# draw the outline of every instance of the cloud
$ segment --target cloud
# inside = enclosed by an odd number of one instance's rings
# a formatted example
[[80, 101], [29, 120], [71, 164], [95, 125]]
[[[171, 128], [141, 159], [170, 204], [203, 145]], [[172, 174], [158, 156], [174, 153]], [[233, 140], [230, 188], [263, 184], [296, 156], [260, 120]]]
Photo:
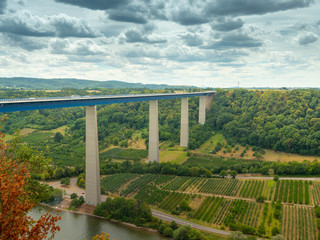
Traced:
[[49, 45], [44, 41], [40, 41], [37, 39], [29, 38], [22, 36], [7, 33], [3, 35], [3, 45], [8, 45], [16, 47], [19, 47], [25, 50], [30, 51], [39, 50], [47, 47]]
[[3, 14], [5, 9], [6, 9], [7, 1], [5, 0], [1, 0], [0, 3], [0, 14]]
[[125, 22], [130, 22], [140, 24], [145, 24], [147, 23], [147, 19], [145, 18], [144, 14], [138, 11], [135, 11], [127, 9], [125, 10], [113, 10], [109, 11], [109, 19], [116, 21]]
[[215, 30], [224, 32], [231, 31], [238, 29], [242, 27], [244, 23], [241, 19], [232, 19], [224, 17], [219, 17], [213, 22], [211, 24], [212, 29]]
[[174, 21], [182, 25], [197, 25], [201, 24], [206, 23], [209, 21], [204, 15], [198, 14], [194, 12], [191, 10], [180, 10], [180, 11], [174, 14], [173, 17], [173, 21]]
[[103, 55], [107, 54], [105, 50], [100, 46], [90, 40], [84, 40], [72, 41], [72, 42], [67, 39], [56, 39], [51, 42], [51, 53], [56, 54], [77, 55], [86, 56], [99, 55]]
[[77, 6], [94, 10], [99, 10], [116, 9], [120, 7], [129, 3], [131, 1], [127, 0], [54, 0], [57, 2], [73, 5]]
[[215, 0], [217, 1], [212, 1], [208, 3], [205, 9], [205, 13], [208, 15], [225, 16], [258, 15], [275, 12], [307, 7], [315, 0], [280, 0], [282, 1], [276, 0], [261, 1], [253, 0]]
[[71, 17], [65, 14], [60, 14], [58, 15], [50, 18], [49, 25], [51, 25], [54, 27], [56, 34], [57, 37], [65, 38], [66, 37], [90, 38], [94, 38], [100, 36], [101, 34], [97, 31], [90, 27], [86, 21], [82, 19], [74, 18], [76, 17]]
[[33, 15], [26, 11], [22, 11], [5, 17], [0, 18], [0, 32], [13, 34], [22, 36], [41, 37], [58, 37], [62, 38], [69, 37], [88, 38], [92, 38], [97, 37], [101, 35], [100, 33], [89, 26], [84, 20], [69, 16], [65, 14], [61, 14], [43, 18]]
[[188, 34], [183, 34], [179, 36], [185, 41], [188, 46], [199, 46], [203, 44], [203, 40], [200, 38], [198, 34], [192, 33], [186, 33]]
[[218, 40], [206, 46], [201, 47], [207, 49], [211, 49], [222, 50], [229, 49], [248, 48], [252, 48], [261, 47], [263, 43], [259, 40], [255, 39], [252, 37], [247, 34], [249, 33], [242, 32], [238, 31], [240, 32], [232, 32], [224, 35]]
[[142, 27], [138, 28], [132, 28], [127, 30], [124, 34], [124, 41], [128, 42], [129, 43], [138, 43], [138, 42], [151, 44], [162, 43], [166, 43], [167, 41], [166, 39], [153, 35], [151, 35], [152, 33], [155, 29], [156, 28], [155, 25], [151, 24], [147, 24]]
[[308, 33], [304, 35], [301, 35], [298, 40], [299, 44], [302, 45], [307, 45], [317, 41], [318, 40], [318, 36], [312, 33]]
[[54, 30], [49, 28], [46, 20], [36, 16], [31, 15], [29, 12], [25, 11], [21, 12], [23, 13], [18, 14], [18, 13], [0, 18], [0, 32], [9, 33], [17, 35], [25, 36], [40, 37], [47, 37], [54, 36]]

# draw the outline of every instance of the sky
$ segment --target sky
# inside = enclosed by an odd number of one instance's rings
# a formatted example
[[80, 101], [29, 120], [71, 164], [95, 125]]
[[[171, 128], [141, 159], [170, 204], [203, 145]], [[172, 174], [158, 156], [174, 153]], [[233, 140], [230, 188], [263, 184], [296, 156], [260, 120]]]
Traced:
[[204, 87], [284, 87], [320, 87], [320, 0], [0, 0], [0, 77], [69, 78], [96, 80], [114, 80], [154, 84], [189, 85]]

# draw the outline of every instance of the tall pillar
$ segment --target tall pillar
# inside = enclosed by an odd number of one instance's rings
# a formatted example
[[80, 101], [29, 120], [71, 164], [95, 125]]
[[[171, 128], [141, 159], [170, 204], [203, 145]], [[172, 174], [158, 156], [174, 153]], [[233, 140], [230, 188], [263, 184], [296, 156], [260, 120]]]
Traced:
[[158, 100], [152, 100], [150, 101], [149, 102], [149, 162], [159, 162], [159, 135], [158, 116]]
[[180, 139], [180, 146], [186, 147], [188, 146], [189, 138], [189, 123], [188, 104], [188, 98], [181, 98], [181, 120]]
[[206, 96], [200, 96], [199, 99], [199, 122], [200, 124], [204, 124], [205, 122], [206, 113], [205, 104]]
[[214, 95], [212, 94], [208, 95], [206, 97], [206, 110], [210, 110], [211, 108], [211, 104], [213, 100]]
[[86, 109], [86, 203], [96, 205], [101, 202], [100, 178], [99, 158], [98, 143], [97, 117], [96, 106], [87, 106]]

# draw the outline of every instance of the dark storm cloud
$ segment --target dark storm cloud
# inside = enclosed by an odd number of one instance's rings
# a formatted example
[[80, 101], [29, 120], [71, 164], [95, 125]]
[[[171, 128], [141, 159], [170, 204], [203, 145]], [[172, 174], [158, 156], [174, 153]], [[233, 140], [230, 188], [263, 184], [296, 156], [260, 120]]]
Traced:
[[3, 14], [5, 9], [6, 9], [6, 4], [7, 4], [6, 0], [1, 0], [0, 3], [0, 14]]
[[215, 30], [225, 32], [234, 30], [238, 29], [242, 27], [244, 23], [241, 19], [234, 19], [234, 20], [229, 18], [223, 17], [219, 17], [221, 18], [217, 18], [211, 25], [212, 29]]
[[73, 5], [77, 6], [94, 10], [100, 10], [115, 9], [127, 4], [131, 1], [129, 0], [54, 0], [57, 2]]
[[188, 33], [186, 34], [180, 35], [181, 38], [185, 41], [188, 46], [199, 46], [203, 44], [203, 41], [202, 40], [197, 34], [193, 33]]
[[299, 44], [302, 45], [307, 45], [312, 43], [318, 40], [318, 37], [315, 35], [310, 33], [310, 34], [305, 35], [300, 37], [299, 40]]
[[212, 16], [212, 15], [223, 16], [231, 16], [250, 15], [257, 14], [257, 15], [287, 10], [292, 9], [307, 7], [315, 0], [281, 0], [283, 1], [275, 0], [269, 0], [265, 1], [255, 0], [217, 0], [207, 4], [205, 11], [206, 14]]
[[259, 40], [255, 39], [244, 33], [240, 32], [237, 33], [230, 33], [225, 35], [219, 40], [209, 45], [202, 47], [205, 49], [210, 49], [223, 50], [228, 49], [247, 48], [252, 48], [261, 47], [263, 43]]
[[61, 14], [47, 18], [42, 18], [35, 16], [30, 15], [28, 12], [24, 12], [21, 14], [16, 14], [0, 18], [0, 32], [13, 34], [22, 36], [41, 37], [59, 37], [63, 38], [67, 37], [90, 38], [94, 38], [100, 35], [95, 31], [83, 20], [68, 16], [64, 14]]

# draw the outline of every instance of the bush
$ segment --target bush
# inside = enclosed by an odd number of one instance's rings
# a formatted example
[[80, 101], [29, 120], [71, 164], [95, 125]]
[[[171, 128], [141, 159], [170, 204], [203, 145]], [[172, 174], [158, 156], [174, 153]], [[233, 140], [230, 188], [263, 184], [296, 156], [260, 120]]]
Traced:
[[179, 205], [179, 208], [183, 211], [191, 211], [192, 209], [189, 205], [188, 201], [186, 200], [182, 200]]
[[275, 175], [273, 179], [274, 181], [278, 181], [279, 180], [279, 176], [277, 175]]
[[320, 229], [320, 219], [316, 219], [317, 227], [319, 231]]
[[72, 193], [70, 196], [71, 199], [74, 199], [78, 197], [79, 196], [75, 193]]
[[265, 199], [265, 197], [264, 196], [260, 196], [255, 200], [258, 202], [263, 203]]
[[258, 228], [258, 231], [257, 232], [259, 236], [262, 236], [266, 233], [264, 224], [260, 224]]
[[280, 232], [278, 228], [277, 227], [273, 227], [271, 231], [272, 235], [275, 236], [279, 234]]
[[163, 232], [166, 227], [166, 225], [162, 224], [159, 226], [159, 232], [162, 233], [163, 233]]
[[163, 235], [166, 237], [172, 237], [173, 235], [173, 229], [170, 227], [166, 227], [163, 231]]
[[202, 240], [206, 239], [201, 232], [195, 229], [193, 229], [189, 226], [185, 226], [187, 225], [179, 227], [177, 230], [176, 229], [173, 233], [173, 236], [175, 240]]
[[274, 214], [274, 218], [280, 220], [281, 216], [281, 211], [279, 209], [275, 209]]
[[278, 236], [274, 236], [270, 239], [273, 240], [285, 240], [285, 238], [281, 235], [276, 235]]
[[319, 218], [320, 218], [320, 207], [319, 206], [315, 206], [314, 210], [315, 210], [316, 217]]
[[62, 178], [60, 182], [60, 184], [67, 185], [65, 186], [70, 185], [70, 178], [66, 177], [67, 178]]
[[176, 230], [178, 228], [178, 224], [173, 220], [170, 225], [170, 227], [174, 230]]

